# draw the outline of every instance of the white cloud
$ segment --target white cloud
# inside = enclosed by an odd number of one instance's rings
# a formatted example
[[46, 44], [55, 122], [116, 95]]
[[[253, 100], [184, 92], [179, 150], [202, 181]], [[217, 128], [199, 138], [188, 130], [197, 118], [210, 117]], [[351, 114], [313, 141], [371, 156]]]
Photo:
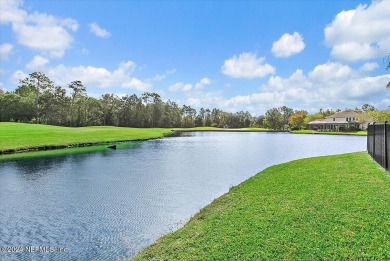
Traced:
[[37, 12], [29, 13], [22, 9], [21, 10], [22, 1], [5, 0], [1, 2], [0, 9], [1, 16], [0, 22], [4, 24], [11, 24], [18, 43], [31, 49], [47, 53], [53, 57], [62, 57], [67, 49], [72, 45], [73, 38], [70, 32], [77, 31], [79, 26], [76, 20], [69, 18], [62, 19], [51, 15]]
[[199, 82], [195, 84], [195, 89], [197, 90], [201, 90], [206, 86], [212, 84], [212, 82], [209, 78], [205, 77], [206, 78], [202, 78]]
[[316, 66], [314, 69], [309, 75], [314, 81], [326, 82], [327, 81], [345, 79], [351, 74], [351, 68], [348, 66], [337, 63], [331, 62], [333, 63], [328, 63]]
[[24, 10], [18, 8], [22, 5], [22, 0], [2, 0], [0, 6], [0, 11], [1, 15], [0, 18], [0, 23], [4, 24], [11, 23], [19, 23], [23, 22], [27, 14]]
[[13, 49], [13, 45], [8, 43], [5, 43], [0, 45], [0, 60], [7, 60], [10, 54], [12, 53]]
[[[332, 66], [326, 64], [317, 66], [306, 77], [300, 69], [287, 78], [282, 78], [278, 76], [270, 77], [269, 81], [261, 87], [261, 92], [252, 94], [236, 96], [226, 100], [223, 105], [238, 110], [244, 108], [251, 108], [253, 113], [264, 113], [267, 109], [284, 105], [310, 111], [314, 107], [317, 112], [319, 108], [338, 108], [342, 109], [359, 107], [363, 104], [369, 102], [373, 103], [380, 97], [390, 99], [390, 92], [386, 91], [385, 84], [390, 81], [390, 74], [371, 77], [366, 76], [356, 77], [360, 74], [356, 74], [352, 71], [344, 74], [344, 70], [350, 70], [338, 65]], [[329, 74], [335, 68], [339, 68], [335, 72], [341, 74], [328, 81]], [[330, 66], [333, 69], [329, 70]]]
[[264, 57], [257, 58], [255, 53], [248, 53], [244, 52], [239, 55], [238, 58], [235, 54], [231, 59], [225, 60], [224, 64], [221, 69], [222, 73], [231, 77], [236, 78], [246, 78], [248, 79], [267, 76], [265, 75], [269, 74], [273, 74], [275, 72], [275, 68], [268, 64], [261, 64], [265, 61]]
[[168, 87], [169, 91], [174, 92], [187, 92], [191, 90], [192, 88], [192, 84], [185, 84], [181, 82], [178, 82]]
[[35, 70], [39, 69], [43, 67], [50, 62], [49, 61], [49, 60], [41, 56], [37, 55], [35, 56], [34, 56], [33, 60], [26, 64], [26, 68], [27, 68], [32, 71]]
[[388, 99], [384, 99], [380, 101], [377, 105], [375, 105], [376, 107], [380, 106], [386, 108], [386, 109], [390, 109], [390, 98], [386, 98]]
[[[305, 74], [301, 69], [298, 69], [288, 77], [284, 78], [279, 76], [271, 76], [267, 82], [261, 86], [259, 92], [245, 95], [240, 95], [229, 97], [224, 97], [224, 93], [220, 90], [207, 92], [203, 90], [198, 90], [194, 89], [184, 94], [185, 99], [182, 103], [198, 108], [202, 107], [207, 108], [220, 108], [227, 111], [233, 112], [243, 110], [248, 110], [255, 115], [264, 114], [268, 109], [285, 105], [297, 109], [303, 109], [313, 113], [322, 108], [342, 109], [359, 107], [365, 103], [378, 104], [382, 101], [390, 99], [390, 92], [387, 91], [385, 86], [390, 80], [390, 74], [371, 77], [364, 75], [364, 71], [359, 70], [355, 71], [349, 67], [338, 63], [327, 63], [316, 66], [312, 71]], [[382, 103], [381, 106], [387, 108]]]
[[261, 93], [256, 93], [249, 95], [242, 95], [236, 96], [231, 98], [226, 101], [226, 105], [229, 107], [237, 107], [243, 105], [247, 106], [255, 104], [263, 104], [267, 105], [267, 107], [272, 105], [274, 107], [281, 106], [284, 102], [284, 101], [283, 97], [276, 92], [263, 92]]
[[211, 109], [216, 107], [220, 108], [224, 108], [225, 100], [224, 100], [222, 91], [202, 92], [204, 91], [198, 90], [197, 91], [191, 92], [186, 95], [186, 100], [184, 104], [199, 108], [204, 107], [202, 108], [207, 108]]
[[390, 49], [390, 1], [385, 0], [383, 1], [374, 1], [369, 5], [360, 5], [356, 8], [352, 10], [343, 11], [337, 14], [334, 20], [324, 29], [325, 37], [325, 41], [328, 46], [332, 48], [331, 54], [335, 58], [348, 61], [366, 60], [386, 56]]
[[18, 70], [12, 74], [11, 78], [11, 82], [16, 83], [14, 84], [18, 84], [20, 80], [21, 80], [25, 79], [28, 75], [29, 74], [22, 72], [24, 71]]
[[26, 46], [32, 49], [42, 51], [48, 51], [51, 56], [55, 57], [61, 57], [64, 55], [64, 51], [69, 47], [73, 40], [71, 36], [63, 27], [59, 26], [32, 25], [23, 24], [16, 24], [12, 27], [17, 36], [18, 43]]
[[303, 38], [298, 32], [294, 32], [292, 35], [287, 33], [282, 35], [282, 36], [279, 40], [274, 42], [272, 48], [272, 53], [277, 57], [288, 57], [295, 54], [302, 52], [305, 47], [305, 42], [304, 44]]
[[161, 81], [167, 77], [168, 75], [176, 73], [176, 69], [169, 69], [171, 70], [167, 70], [165, 73], [161, 74], [158, 74], [154, 77], [150, 80], [152, 81], [156, 81], [157, 82]]
[[60, 19], [60, 24], [66, 27], [75, 32], [76, 31], [78, 30], [79, 26], [78, 22], [74, 19], [70, 18], [66, 18], [61, 20]]
[[89, 24], [90, 31], [98, 37], [103, 38], [109, 38], [111, 36], [110, 32], [109, 32], [105, 29], [101, 28], [97, 23], [93, 23]]
[[[140, 91], [148, 91], [152, 88], [150, 82], [143, 81], [132, 76], [132, 74], [136, 65], [131, 61], [123, 61], [116, 69], [111, 71], [103, 67], [85, 66], [81, 66], [69, 67], [62, 64], [52, 68], [42, 68], [42, 71], [55, 83], [61, 86], [65, 86], [71, 82], [79, 79], [88, 88], [110, 88], [117, 87], [134, 89]], [[13, 79], [17, 80], [25, 78], [25, 73], [21, 71], [18, 71], [13, 74]]]
[[374, 70], [378, 68], [380, 66], [376, 63], [366, 63], [362, 65], [359, 70], [369, 72]]

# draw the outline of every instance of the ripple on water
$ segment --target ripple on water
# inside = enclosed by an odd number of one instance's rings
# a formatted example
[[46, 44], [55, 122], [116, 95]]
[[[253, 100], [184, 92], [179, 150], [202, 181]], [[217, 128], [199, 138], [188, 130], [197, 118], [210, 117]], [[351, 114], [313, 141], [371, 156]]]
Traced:
[[0, 260], [128, 260], [139, 251], [162, 235], [181, 226], [202, 207], [209, 203], [215, 198], [228, 191], [231, 186], [236, 185], [268, 166], [299, 158], [365, 150], [366, 141], [365, 137], [330, 136], [257, 133], [196, 133], [186, 137], [177, 137], [146, 142], [139, 142], [134, 146], [124, 146], [115, 151], [108, 151], [21, 160], [0, 165], [0, 246], [33, 246], [66, 247], [66, 253], [26, 253], [0, 254]]

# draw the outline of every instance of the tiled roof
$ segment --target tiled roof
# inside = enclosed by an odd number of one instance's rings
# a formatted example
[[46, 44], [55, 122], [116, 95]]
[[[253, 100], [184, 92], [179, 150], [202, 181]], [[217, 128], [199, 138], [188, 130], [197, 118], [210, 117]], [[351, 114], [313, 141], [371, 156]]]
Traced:
[[308, 123], [309, 124], [327, 124], [331, 125], [348, 124], [354, 124], [359, 123], [355, 121], [347, 122], [349, 121], [345, 121], [329, 122], [321, 120], [315, 120]]
[[354, 117], [358, 117], [359, 115], [360, 114], [354, 111], [344, 111], [342, 112], [336, 113], [332, 115], [325, 117], [328, 118], [341, 118]]
[[322, 124], [326, 123], [325, 120], [313, 120], [315, 121], [311, 121], [307, 124]]

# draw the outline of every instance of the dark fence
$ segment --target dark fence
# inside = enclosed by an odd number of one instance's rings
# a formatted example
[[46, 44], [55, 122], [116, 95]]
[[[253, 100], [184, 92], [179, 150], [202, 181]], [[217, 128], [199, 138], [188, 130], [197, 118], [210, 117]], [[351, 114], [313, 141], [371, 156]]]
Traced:
[[386, 123], [376, 124], [376, 123], [368, 125], [367, 142], [367, 150], [369, 154], [374, 160], [384, 168], [389, 171], [390, 167], [390, 124]]

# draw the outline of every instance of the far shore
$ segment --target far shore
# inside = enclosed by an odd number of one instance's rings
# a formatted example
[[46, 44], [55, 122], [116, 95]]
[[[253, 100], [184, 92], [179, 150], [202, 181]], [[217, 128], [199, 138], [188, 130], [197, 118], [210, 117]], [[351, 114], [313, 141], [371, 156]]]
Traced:
[[[69, 148], [88, 147], [102, 145], [109, 145], [118, 143], [156, 139], [174, 135], [175, 132], [290, 132], [288, 131], [282, 131], [260, 128], [248, 128], [236, 129], [209, 127], [181, 128], [130, 128], [106, 126], [97, 126], [74, 128], [37, 124], [32, 124], [5, 122], [0, 122], [0, 159], [8, 154], [17, 154], [35, 151], [45, 151]], [[368, 134], [364, 131], [354, 132], [319, 132], [308, 130], [300, 130], [298, 131], [289, 131], [293, 134], [312, 134], [355, 135], [363, 136]]]

